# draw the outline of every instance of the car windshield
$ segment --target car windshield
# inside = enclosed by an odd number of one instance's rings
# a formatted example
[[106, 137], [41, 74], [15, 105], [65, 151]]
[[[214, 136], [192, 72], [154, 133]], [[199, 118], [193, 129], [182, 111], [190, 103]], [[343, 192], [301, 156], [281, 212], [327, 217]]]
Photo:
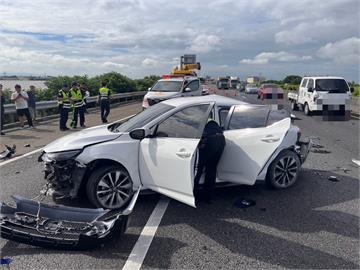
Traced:
[[349, 91], [348, 85], [347, 84], [345, 80], [341, 79], [317, 79], [316, 82], [316, 91], [328, 91], [332, 93], [345, 93]]
[[228, 83], [228, 80], [226, 79], [221, 79], [220, 82], [223, 83]]
[[236, 80], [231, 80], [232, 85], [233, 84], [237, 84], [239, 82]]
[[247, 87], [250, 88], [255, 88], [257, 86], [254, 84], [248, 84]]
[[109, 129], [114, 132], [129, 132], [135, 129], [140, 128], [141, 128], [148, 123], [167, 112], [174, 108], [173, 106], [168, 105], [160, 103], [158, 103], [139, 113], [125, 122], [121, 123], [116, 123], [113, 125], [109, 126]]
[[181, 91], [183, 81], [158, 81], [150, 91], [163, 92], [177, 92]]

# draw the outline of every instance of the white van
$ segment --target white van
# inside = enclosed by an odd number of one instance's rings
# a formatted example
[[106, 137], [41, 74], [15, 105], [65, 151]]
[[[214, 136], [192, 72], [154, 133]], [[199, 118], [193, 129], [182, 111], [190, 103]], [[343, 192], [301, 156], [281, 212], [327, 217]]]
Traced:
[[182, 77], [170, 77], [172, 76], [158, 80], [154, 85], [154, 86], [148, 89], [148, 93], [144, 97], [142, 107], [144, 109], [148, 108], [148, 107], [165, 100], [173, 98], [189, 96], [202, 96], [202, 86], [199, 78], [195, 77], [188, 76]]
[[350, 111], [351, 94], [354, 90], [352, 87], [351, 90], [343, 77], [337, 77], [324, 76], [320, 77], [303, 77], [299, 89], [298, 93], [292, 92], [288, 93], [288, 99], [291, 103], [292, 110], [302, 109], [306, 115], [311, 115], [312, 112], [317, 112], [325, 110], [330, 111]]

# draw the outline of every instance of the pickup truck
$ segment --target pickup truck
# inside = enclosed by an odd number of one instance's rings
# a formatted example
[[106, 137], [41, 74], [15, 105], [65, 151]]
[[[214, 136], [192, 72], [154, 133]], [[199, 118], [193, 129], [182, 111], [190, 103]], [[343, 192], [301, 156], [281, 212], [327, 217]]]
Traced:
[[351, 93], [355, 90], [349, 87], [344, 78], [338, 77], [323, 76], [321, 77], [303, 77], [298, 92], [289, 92], [287, 97], [291, 104], [291, 110], [303, 110], [306, 115], [310, 115], [314, 112], [333, 111], [345, 112], [350, 110]]

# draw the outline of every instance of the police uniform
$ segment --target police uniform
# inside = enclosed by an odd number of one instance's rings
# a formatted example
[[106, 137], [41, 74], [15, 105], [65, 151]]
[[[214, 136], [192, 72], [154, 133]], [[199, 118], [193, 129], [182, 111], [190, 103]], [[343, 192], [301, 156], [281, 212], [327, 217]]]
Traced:
[[204, 196], [206, 201], [211, 201], [214, 195], [215, 184], [216, 180], [216, 175], [217, 165], [223, 152], [225, 145], [225, 138], [222, 129], [214, 120], [210, 120], [206, 125], [199, 145], [199, 158], [198, 169], [197, 173], [195, 177], [195, 186], [194, 188], [196, 192], [199, 185], [199, 181], [205, 168]]
[[72, 121], [70, 125], [72, 128], [76, 128], [77, 126], [78, 116], [79, 114], [80, 122], [80, 126], [82, 127], [86, 126], [84, 125], [85, 121], [84, 110], [84, 106], [83, 95], [80, 89], [76, 87], [72, 87], [70, 90], [70, 95], [73, 100], [72, 103], [73, 113], [73, 117]]
[[110, 112], [110, 93], [111, 95], [110, 89], [109, 89], [106, 87], [101, 87], [99, 90], [100, 105], [101, 111], [101, 119], [103, 123], [107, 123], [107, 118]]
[[59, 100], [58, 103], [59, 107], [60, 119], [59, 126], [61, 131], [62, 130], [63, 131], [68, 129], [66, 125], [68, 118], [68, 114], [71, 108], [70, 96], [69, 92], [67, 92], [62, 89], [58, 91], [58, 98], [60, 98], [63, 100]]

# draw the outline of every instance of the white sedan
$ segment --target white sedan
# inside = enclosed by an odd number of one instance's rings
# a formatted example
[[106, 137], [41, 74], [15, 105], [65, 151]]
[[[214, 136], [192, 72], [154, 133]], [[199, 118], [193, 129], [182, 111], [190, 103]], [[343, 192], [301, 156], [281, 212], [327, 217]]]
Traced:
[[198, 153], [197, 149], [205, 125], [210, 117], [223, 126], [226, 145], [218, 167], [218, 181], [250, 185], [254, 185], [257, 180], [264, 181], [274, 188], [281, 189], [289, 187], [296, 182], [301, 165], [305, 160], [309, 150], [309, 143], [300, 142], [300, 129], [293, 125], [286, 111], [271, 111], [268, 106], [248, 104], [238, 100], [215, 95], [169, 99], [153, 106], [122, 123], [118, 122], [86, 129], [59, 139], [47, 145], [39, 159], [45, 163], [45, 177], [51, 187], [54, 196], [75, 197], [84, 193], [94, 206], [107, 209], [116, 209], [128, 204], [138, 188], [148, 188], [189, 205], [195, 207], [193, 189]]

